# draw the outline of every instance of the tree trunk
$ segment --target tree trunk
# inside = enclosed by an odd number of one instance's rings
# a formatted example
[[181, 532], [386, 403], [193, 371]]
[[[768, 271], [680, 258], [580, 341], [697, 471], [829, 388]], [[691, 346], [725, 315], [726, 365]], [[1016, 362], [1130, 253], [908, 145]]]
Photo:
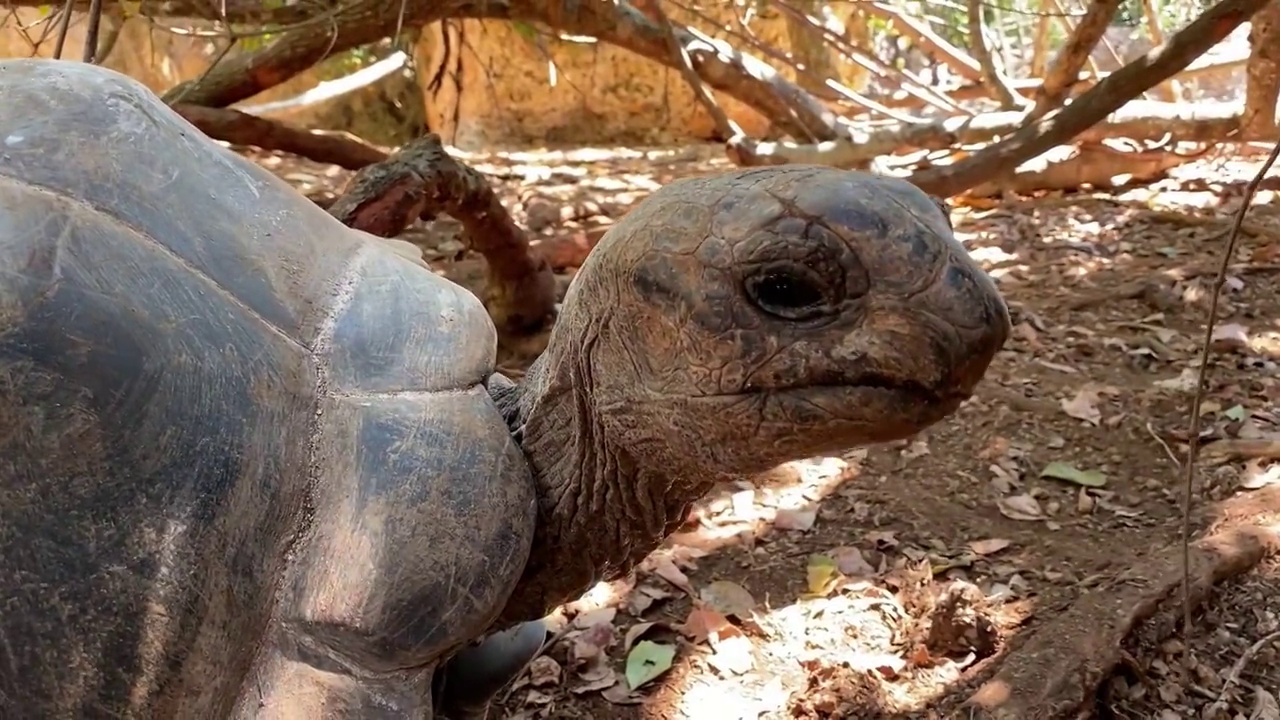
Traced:
[[1038, 118], [1062, 105], [1088, 59], [1091, 52], [1103, 36], [1107, 27], [1119, 8], [1120, 0], [1093, 0], [1086, 15], [1082, 18], [1046, 75], [1032, 115], [1033, 119]]
[[1276, 126], [1276, 108], [1280, 87], [1280, 0], [1271, 1], [1254, 16], [1249, 40], [1252, 51], [1246, 65], [1247, 78], [1245, 108], [1242, 125], [1248, 134], [1269, 134]]
[[524, 231], [516, 225], [484, 177], [477, 171], [447, 155], [438, 136], [433, 134], [412, 142], [385, 161], [365, 168], [355, 175], [344, 192], [328, 211], [348, 226], [382, 237], [395, 237], [418, 218], [446, 212], [463, 224], [472, 249], [483, 255], [488, 265], [488, 283], [485, 302], [502, 339], [536, 334], [554, 319], [555, 280], [547, 260], [532, 253]]
[[215, 139], [239, 145], [256, 146], [264, 149], [284, 151], [323, 163], [331, 163], [350, 170], [357, 170], [386, 159], [387, 153], [369, 144], [344, 134], [307, 131], [231, 109], [212, 108], [187, 104], [177, 104], [172, 108], [202, 132]]
[[1121, 107], [1134, 97], [1177, 73], [1251, 17], [1268, 0], [1222, 0], [1170, 38], [1163, 48], [1140, 58], [1108, 76], [1061, 111], [1028, 124], [999, 142], [951, 165], [926, 170], [912, 175], [911, 180], [926, 191], [941, 196], [954, 195], [982, 182], [995, 179], [1054, 146], [1068, 141]]

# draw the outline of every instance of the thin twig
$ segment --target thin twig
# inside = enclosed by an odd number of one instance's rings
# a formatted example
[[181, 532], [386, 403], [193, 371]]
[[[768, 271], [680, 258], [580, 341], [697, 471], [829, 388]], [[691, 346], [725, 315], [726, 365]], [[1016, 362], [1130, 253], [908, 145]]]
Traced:
[[703, 84], [692, 64], [687, 48], [677, 37], [670, 21], [661, 7], [656, 2], [653, 7], [653, 12], [659, 25], [662, 29], [669, 49], [673, 56], [679, 63], [679, 70], [700, 104], [702, 104], [713, 120], [719, 133], [725, 136], [726, 141], [744, 137], [742, 129], [725, 114], [714, 97]]
[[91, 0], [88, 12], [88, 24], [85, 36], [82, 58], [85, 64], [94, 64], [97, 56], [100, 23], [103, 9], [101, 0]]
[[1280, 631], [1274, 631], [1252, 644], [1233, 665], [1216, 700], [1201, 716], [1208, 718], [1216, 717], [1221, 712], [1225, 712], [1228, 708], [1228, 703], [1226, 699], [1226, 693], [1233, 685], [1239, 682], [1239, 677], [1247, 664], [1264, 646], [1280, 637]]
[[74, 0], [66, 0], [63, 6], [61, 15], [59, 19], [58, 32], [53, 53], [53, 59], [61, 59], [63, 50], [68, 33], [74, 5]]
[[1146, 429], [1153, 439], [1157, 441], [1173, 464], [1176, 469], [1181, 469], [1182, 464], [1167, 442], [1162, 438], [1158, 434], [1150, 421], [1146, 421]]
[[1190, 565], [1191, 561], [1191, 514], [1193, 489], [1198, 455], [1201, 424], [1200, 411], [1204, 396], [1213, 336], [1217, 318], [1220, 296], [1244, 221], [1259, 186], [1280, 155], [1279, 142], [1244, 191], [1239, 209], [1227, 237], [1219, 268], [1213, 283], [1207, 320], [1199, 359], [1200, 363], [1190, 413], [1190, 426], [1182, 503], [1182, 543], [1183, 581], [1182, 585], [1184, 633], [1187, 662], [1191, 657], [1192, 647], [1189, 641], [1192, 630], [1192, 615]]

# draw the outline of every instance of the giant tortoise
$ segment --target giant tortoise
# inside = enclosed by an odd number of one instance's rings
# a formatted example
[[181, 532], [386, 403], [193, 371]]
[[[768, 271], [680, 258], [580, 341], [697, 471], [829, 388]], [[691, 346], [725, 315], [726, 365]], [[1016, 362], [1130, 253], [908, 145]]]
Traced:
[[908, 436], [952, 413], [971, 393], [1009, 333], [1008, 312], [993, 284], [958, 243], [940, 204], [907, 182], [813, 166], [754, 169], [671, 183], [644, 200], [608, 233], [574, 278], [545, 351], [518, 383], [495, 373], [496, 331], [476, 296], [340, 224], [267, 172], [210, 141], [141, 85], [115, 72], [74, 62], [0, 61], [0, 716], [6, 718], [430, 718], [475, 710], [522, 666], [545, 638], [539, 618], [600, 580], [625, 574], [683, 521], [690, 505], [715, 482], [761, 472], [782, 462]]

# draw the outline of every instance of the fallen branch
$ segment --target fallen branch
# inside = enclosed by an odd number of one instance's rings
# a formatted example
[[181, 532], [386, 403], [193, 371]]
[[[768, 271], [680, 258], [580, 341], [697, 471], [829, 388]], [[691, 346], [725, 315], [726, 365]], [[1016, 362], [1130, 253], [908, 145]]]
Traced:
[[282, 123], [230, 109], [212, 108], [186, 104], [177, 104], [172, 108], [202, 132], [212, 138], [235, 144], [287, 152], [320, 162], [334, 164], [347, 169], [356, 170], [387, 159], [388, 155], [385, 151], [347, 134], [325, 133], [294, 128]]
[[537, 333], [554, 319], [555, 280], [547, 261], [531, 252], [525, 233], [513, 220], [481, 173], [449, 156], [434, 133], [410, 143], [388, 159], [359, 171], [328, 211], [348, 226], [382, 237], [395, 237], [421, 216], [447, 213], [462, 223], [472, 249], [484, 256], [488, 267], [486, 305], [502, 338], [518, 337]]
[[[924, 124], [898, 124], [851, 131], [848, 139], [815, 144], [800, 144], [786, 141], [764, 142], [739, 137], [727, 144], [731, 157], [745, 165], [764, 165], [794, 163], [819, 164], [848, 168], [908, 149], [947, 149], [958, 145], [988, 143], [1026, 127], [1026, 114], [1018, 111], [986, 113], [972, 117], [955, 117]], [[1153, 140], [1167, 138], [1171, 141], [1216, 143], [1238, 131], [1242, 109], [1239, 105], [1223, 103], [1191, 105], [1134, 100], [1110, 116], [1075, 134], [1075, 141], [1094, 142], [1121, 137], [1137, 140]], [[1019, 161], [1023, 162], [1040, 154], [1042, 150]], [[990, 150], [982, 150], [974, 158], [984, 155]]]
[[[978, 689], [966, 703], [987, 720], [1049, 720], [1091, 717], [1098, 688], [1122, 661], [1125, 641], [1138, 626], [1161, 613], [1176, 621], [1163, 623], [1174, 627], [1180, 611], [1178, 591], [1182, 584], [1182, 548], [1174, 545], [1154, 560], [1145, 560], [1119, 575], [1105, 586], [1092, 588], [1067, 609], [1042, 625], [1029, 640], [1005, 657], [997, 674]], [[1274, 530], [1243, 524], [1203, 538], [1192, 547], [1191, 584], [1193, 602], [1203, 603], [1217, 584], [1251, 570], [1269, 553], [1280, 549], [1280, 539]]]
[[1162, 150], [1142, 151], [1119, 150], [1104, 144], [1089, 143], [1076, 146], [1064, 146], [1056, 148], [1023, 164], [1007, 179], [996, 182], [984, 183], [968, 190], [965, 195], [973, 197], [996, 197], [1008, 192], [1023, 195], [1042, 190], [1069, 190], [1090, 186], [1097, 190], [1114, 188], [1133, 183], [1148, 183], [1165, 176], [1168, 170], [1197, 159], [1199, 155], [1183, 155]]
[[1200, 451], [1200, 455], [1220, 459], [1250, 459], [1273, 460], [1280, 459], [1280, 439], [1267, 439], [1225, 439], [1206, 444]]
[[[1182, 81], [1191, 80], [1202, 76], [1228, 72], [1245, 67], [1249, 56], [1243, 54], [1235, 57], [1204, 62], [1198, 60], [1175, 74], [1172, 79]], [[991, 88], [985, 83], [972, 83], [948, 89], [938, 89], [952, 100], [972, 100], [991, 96]], [[916, 107], [923, 104], [919, 98], [900, 89], [887, 97], [877, 97], [878, 101], [888, 107]], [[1081, 73], [1069, 89], [1068, 94], [1087, 89], [1113, 73], [1109, 72], [1094, 73]], [[1022, 93], [1038, 93], [1043, 86], [1043, 81], [1037, 78], [1010, 78], [1008, 83], [1012, 90]]]

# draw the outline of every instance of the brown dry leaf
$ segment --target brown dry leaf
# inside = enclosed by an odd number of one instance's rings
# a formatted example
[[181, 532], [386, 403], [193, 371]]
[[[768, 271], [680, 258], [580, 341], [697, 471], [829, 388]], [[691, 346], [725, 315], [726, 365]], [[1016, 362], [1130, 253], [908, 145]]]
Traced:
[[584, 694], [603, 690], [618, 684], [618, 674], [612, 669], [607, 666], [603, 666], [600, 673], [595, 674], [592, 678], [570, 688], [570, 692], [577, 694]]
[[1248, 327], [1235, 323], [1225, 323], [1214, 327], [1211, 337], [1211, 348], [1218, 352], [1243, 351], [1247, 350], [1249, 346], [1249, 338]]
[[575, 618], [574, 623], [576, 627], [583, 628], [587, 628], [596, 625], [612, 623], [616, 617], [617, 613], [617, 609], [613, 607], [605, 607], [584, 613]]
[[595, 660], [603, 657], [607, 652], [617, 641], [617, 631], [610, 623], [601, 623], [591, 626], [574, 637], [570, 649], [570, 662], [576, 668]]
[[530, 664], [528, 674], [528, 685], [535, 687], [546, 687], [560, 685], [562, 678], [562, 669], [559, 663], [551, 657], [544, 655], [537, 658]]
[[627, 600], [627, 611], [637, 618], [650, 608], [656, 601], [668, 599], [677, 596], [672, 592], [660, 586], [648, 584], [642, 584], [637, 587], [634, 592], [630, 593]]
[[688, 578], [683, 571], [679, 569], [671, 558], [665, 555], [651, 556], [653, 572], [664, 580], [691, 596], [697, 596]]
[[756, 601], [749, 591], [738, 584], [730, 581], [719, 580], [713, 582], [702, 590], [701, 599], [709, 606], [728, 617], [736, 617], [741, 620], [749, 620], [752, 616], [752, 612], [756, 605]]
[[654, 627], [662, 623], [657, 622], [643, 622], [632, 626], [627, 631], [624, 637], [623, 648], [623, 652], [629, 652], [637, 640]]
[[1080, 389], [1072, 399], [1061, 401], [1061, 406], [1065, 413], [1074, 418], [1088, 422], [1092, 425], [1097, 426], [1101, 419], [1101, 412], [1098, 408], [1099, 394], [1095, 389], [1088, 387]]
[[630, 690], [625, 683], [617, 683], [602, 691], [601, 696], [610, 703], [621, 705], [635, 705], [643, 703], [645, 697]]
[[817, 511], [813, 509], [778, 509], [774, 519], [774, 527], [781, 530], [806, 531], [811, 530], [817, 518]]
[[718, 632], [726, 626], [730, 626], [730, 622], [724, 615], [712, 608], [700, 605], [692, 608], [684, 623], [678, 630], [684, 634], [696, 643], [705, 641], [713, 633]]
[[876, 546], [876, 549], [883, 551], [891, 550], [897, 547], [899, 543], [894, 532], [890, 531], [872, 531], [865, 534], [865, 539], [869, 542]]
[[850, 546], [841, 546], [830, 551], [829, 555], [835, 562], [837, 570], [842, 574], [851, 578], [864, 577], [871, 577], [876, 575], [876, 569], [868, 563], [858, 548]]
[[994, 554], [1009, 547], [1013, 542], [1009, 540], [1000, 538], [990, 538], [988, 539], [976, 540], [969, 543], [969, 547], [977, 554], [983, 556]]
[[531, 705], [547, 705], [551, 703], [553, 698], [550, 694], [537, 690], [531, 690], [525, 695], [524, 703]]
[[1280, 703], [1272, 693], [1260, 688], [1255, 688], [1255, 699], [1253, 707], [1249, 716], [1249, 720], [1280, 720]]
[[1011, 519], [1022, 521], [1039, 521], [1047, 518], [1038, 501], [1032, 495], [1022, 494], [1002, 498], [997, 501], [998, 508], [1002, 515]]

